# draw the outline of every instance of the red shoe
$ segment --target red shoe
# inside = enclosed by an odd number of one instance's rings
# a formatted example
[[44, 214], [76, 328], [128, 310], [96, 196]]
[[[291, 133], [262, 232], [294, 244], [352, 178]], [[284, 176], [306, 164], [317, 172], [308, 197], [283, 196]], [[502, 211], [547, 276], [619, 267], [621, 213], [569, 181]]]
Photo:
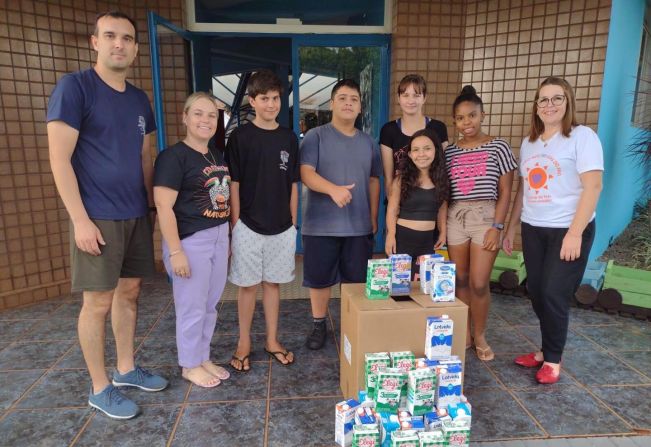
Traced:
[[543, 363], [543, 361], [539, 361], [534, 358], [536, 353], [532, 352], [532, 353], [522, 355], [518, 357], [514, 360], [516, 364], [528, 368], [533, 368], [540, 367]]
[[536, 380], [541, 384], [553, 384], [559, 381], [560, 375], [560, 371], [559, 374], [555, 374], [553, 368], [548, 365], [543, 365], [541, 369], [536, 373]]

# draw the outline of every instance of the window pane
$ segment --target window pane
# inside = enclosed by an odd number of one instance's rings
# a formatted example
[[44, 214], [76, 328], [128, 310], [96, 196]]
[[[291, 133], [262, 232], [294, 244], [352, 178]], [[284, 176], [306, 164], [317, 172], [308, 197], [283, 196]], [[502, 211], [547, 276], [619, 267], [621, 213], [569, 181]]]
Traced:
[[321, 0], [195, 0], [195, 21], [202, 23], [240, 23], [263, 24], [276, 24], [276, 19], [299, 19], [303, 25], [375, 26], [384, 26], [384, 0], [332, 0], [325, 2]]

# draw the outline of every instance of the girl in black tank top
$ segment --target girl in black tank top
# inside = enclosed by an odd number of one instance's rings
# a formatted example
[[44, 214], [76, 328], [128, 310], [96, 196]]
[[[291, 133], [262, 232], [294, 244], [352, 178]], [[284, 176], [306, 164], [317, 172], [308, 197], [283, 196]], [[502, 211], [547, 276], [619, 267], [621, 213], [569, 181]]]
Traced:
[[[409, 254], [412, 258], [412, 279], [417, 278], [418, 265], [417, 258], [422, 255], [431, 253], [445, 244], [446, 236], [446, 221], [447, 199], [449, 192], [449, 181], [445, 169], [445, 161], [441, 144], [435, 133], [428, 129], [423, 129], [413, 134], [407, 147], [407, 156], [391, 185], [386, 219], [387, 225], [387, 233], [385, 243], [386, 254]], [[435, 239], [435, 232], [439, 235]]]

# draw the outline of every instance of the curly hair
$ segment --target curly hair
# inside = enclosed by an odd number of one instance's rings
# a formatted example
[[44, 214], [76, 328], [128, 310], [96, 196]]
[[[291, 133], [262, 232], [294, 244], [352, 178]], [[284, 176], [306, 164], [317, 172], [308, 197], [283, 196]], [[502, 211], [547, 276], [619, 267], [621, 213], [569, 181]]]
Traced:
[[[414, 133], [410, 138], [407, 152], [411, 151], [412, 144], [415, 139], [422, 136], [429, 138], [434, 143], [435, 149], [435, 157], [429, 169], [429, 176], [437, 190], [437, 200], [440, 202], [448, 200], [450, 187], [445, 164], [445, 158], [441, 142], [434, 132], [429, 129], [423, 129]], [[401, 190], [400, 197], [402, 203], [407, 199], [414, 188], [418, 187], [420, 172], [410, 157], [405, 157], [399, 169], [399, 174], [401, 181]]]

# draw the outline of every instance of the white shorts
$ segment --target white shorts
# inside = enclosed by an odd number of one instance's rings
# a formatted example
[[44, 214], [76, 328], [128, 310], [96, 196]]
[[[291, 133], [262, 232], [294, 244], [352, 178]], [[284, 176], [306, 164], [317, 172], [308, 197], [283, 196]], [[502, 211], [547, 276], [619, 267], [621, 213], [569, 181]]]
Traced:
[[256, 285], [262, 282], [275, 283], [287, 283], [293, 281], [295, 277], [295, 255], [297, 230], [293, 225], [282, 233], [274, 235], [264, 235], [256, 233], [245, 225], [242, 221], [238, 220], [232, 232], [231, 250], [232, 254], [228, 280], [237, 286], [246, 287]]

